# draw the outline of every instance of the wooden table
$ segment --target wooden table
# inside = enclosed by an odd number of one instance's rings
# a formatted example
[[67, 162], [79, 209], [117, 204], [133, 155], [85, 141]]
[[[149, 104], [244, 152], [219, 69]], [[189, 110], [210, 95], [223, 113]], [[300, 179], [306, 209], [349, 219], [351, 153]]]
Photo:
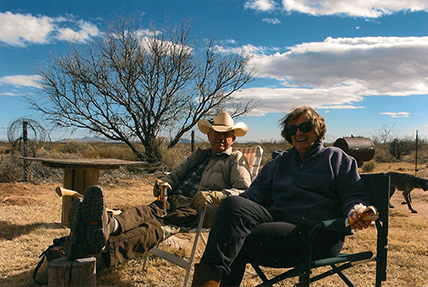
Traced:
[[[63, 187], [65, 188], [74, 190], [84, 195], [89, 187], [98, 184], [100, 170], [113, 169], [117, 169], [121, 166], [132, 165], [139, 165], [146, 164], [146, 162], [136, 161], [130, 161], [115, 159], [61, 159], [39, 158], [25, 157], [24, 160], [41, 162], [43, 166], [58, 168], [64, 168], [64, 174]], [[62, 198], [62, 206], [61, 223], [68, 227], [68, 211], [71, 205], [73, 199], [67, 195]]]

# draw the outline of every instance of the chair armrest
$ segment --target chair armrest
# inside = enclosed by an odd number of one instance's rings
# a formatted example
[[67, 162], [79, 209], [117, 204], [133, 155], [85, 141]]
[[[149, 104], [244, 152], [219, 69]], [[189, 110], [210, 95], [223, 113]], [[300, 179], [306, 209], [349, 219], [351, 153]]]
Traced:
[[335, 218], [337, 219], [333, 219], [322, 221], [323, 228], [320, 230], [326, 230], [341, 233], [345, 235], [352, 235], [351, 229], [350, 226], [345, 227], [345, 219], [343, 218]]
[[309, 233], [308, 237], [308, 241], [307, 243], [309, 248], [306, 253], [305, 259], [303, 264], [304, 268], [304, 272], [306, 275], [308, 281], [310, 272], [312, 257], [312, 248], [316, 235], [321, 231], [329, 230], [329, 231], [341, 233], [345, 235], [351, 235], [352, 233], [350, 227], [351, 226], [345, 227], [345, 218], [337, 218], [323, 221], [313, 227]]

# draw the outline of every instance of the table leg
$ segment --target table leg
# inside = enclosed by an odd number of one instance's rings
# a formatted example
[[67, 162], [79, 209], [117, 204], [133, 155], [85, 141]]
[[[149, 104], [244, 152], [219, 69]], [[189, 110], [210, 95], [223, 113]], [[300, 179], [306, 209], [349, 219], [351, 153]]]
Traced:
[[[64, 173], [64, 178], [63, 187], [65, 188], [74, 190], [84, 195], [89, 188], [93, 185], [97, 185], [99, 177], [99, 169], [83, 169], [65, 168]], [[62, 206], [61, 223], [68, 227], [68, 211], [71, 205], [73, 198], [65, 195], [62, 199]]]

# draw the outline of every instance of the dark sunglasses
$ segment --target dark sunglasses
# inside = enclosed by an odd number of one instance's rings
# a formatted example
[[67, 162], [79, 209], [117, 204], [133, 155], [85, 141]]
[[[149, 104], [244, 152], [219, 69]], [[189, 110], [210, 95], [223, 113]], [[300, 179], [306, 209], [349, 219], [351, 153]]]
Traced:
[[297, 133], [297, 129], [299, 129], [301, 132], [306, 133], [311, 131], [313, 127], [312, 123], [309, 121], [307, 122], [302, 123], [298, 126], [296, 125], [292, 125], [287, 128], [287, 131], [289, 136], [293, 136]]

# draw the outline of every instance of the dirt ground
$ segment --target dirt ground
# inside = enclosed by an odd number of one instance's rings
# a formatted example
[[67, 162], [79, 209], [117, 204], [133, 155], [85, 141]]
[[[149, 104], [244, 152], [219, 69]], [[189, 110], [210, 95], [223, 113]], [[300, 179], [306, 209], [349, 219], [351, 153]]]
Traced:
[[[69, 230], [58, 224], [61, 216], [61, 199], [55, 192], [55, 187], [62, 185], [57, 182], [42, 182], [37, 184], [29, 183], [0, 183], [0, 286], [36, 286], [30, 277], [38, 260], [37, 256], [51, 243], [53, 238], [68, 234]], [[106, 191], [107, 207], [114, 209], [123, 209], [138, 204], [147, 204], [153, 200], [152, 191], [152, 185], [155, 177], [147, 176], [141, 179], [125, 180], [119, 180], [107, 183], [100, 183]], [[141, 266], [137, 267], [133, 266], [131, 261], [127, 266], [108, 273], [102, 274], [97, 279], [99, 285], [156, 286], [153, 282], [160, 282], [159, 286], [175, 286], [161, 281], [170, 278], [182, 278], [184, 273], [170, 268], [163, 271], [164, 275], [159, 274], [159, 264], [152, 264], [153, 271], [142, 279], [133, 273], [141, 273]], [[406, 205], [402, 205], [403, 197], [398, 190], [391, 199], [391, 203], [395, 206], [394, 212], [399, 212], [423, 221], [427, 221], [428, 213], [427, 193], [420, 189], [414, 189], [411, 194], [413, 199], [413, 206], [419, 213], [411, 214]], [[412, 164], [378, 164], [374, 172], [382, 172], [395, 171], [414, 174]], [[428, 166], [419, 167], [418, 176], [428, 179]], [[135, 283], [124, 283], [123, 275], [128, 272], [132, 274], [126, 275], [131, 277], [130, 281]], [[116, 278], [122, 276], [122, 280]], [[423, 196], [424, 200], [420, 200]]]

